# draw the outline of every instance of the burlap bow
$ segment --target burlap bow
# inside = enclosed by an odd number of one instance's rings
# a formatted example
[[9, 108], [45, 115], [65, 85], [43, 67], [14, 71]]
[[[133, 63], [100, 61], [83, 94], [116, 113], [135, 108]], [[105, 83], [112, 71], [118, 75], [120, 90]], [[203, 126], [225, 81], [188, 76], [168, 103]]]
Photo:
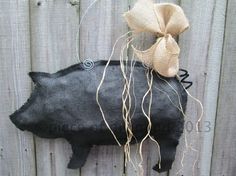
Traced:
[[177, 36], [189, 27], [188, 21], [181, 7], [177, 5], [169, 3], [163, 3], [157, 4], [150, 0], [138, 0], [138, 1], [131, 10], [125, 13], [124, 16], [129, 26], [133, 30], [137, 33], [142, 32], [150, 32], [156, 34], [158, 38], [156, 43], [152, 47], [145, 51], [140, 51], [134, 48], [134, 52], [140, 60], [163, 76], [168, 77], [172, 77], [176, 75], [179, 69], [179, 58], [180, 49], [173, 36]]

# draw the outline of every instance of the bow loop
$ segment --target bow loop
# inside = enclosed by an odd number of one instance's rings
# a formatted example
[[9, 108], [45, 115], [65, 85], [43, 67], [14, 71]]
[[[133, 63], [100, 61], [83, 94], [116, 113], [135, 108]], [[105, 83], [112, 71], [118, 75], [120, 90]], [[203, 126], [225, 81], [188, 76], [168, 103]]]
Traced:
[[160, 36], [157, 41], [152, 47], [145, 51], [139, 51], [133, 47], [135, 53], [140, 60], [156, 71], [163, 76], [168, 77], [172, 77], [176, 75], [179, 69], [179, 58], [180, 49], [178, 45], [172, 36], [177, 36], [189, 27], [188, 21], [181, 7], [177, 5], [169, 3], [165, 3], [157, 4], [153, 3], [152, 0], [139, 0], [130, 11], [126, 12], [124, 16], [129, 26], [133, 30], [137, 33], [142, 32], [150, 32]]
[[124, 16], [128, 24], [136, 33], [143, 32], [162, 33], [156, 17], [155, 8], [153, 2], [150, 0], [139, 0], [134, 6], [131, 10], [125, 13]]
[[187, 18], [186, 18], [182, 9], [182, 8], [177, 5], [168, 3], [163, 3], [161, 4], [155, 4], [154, 7], [157, 19], [157, 20], [159, 23], [162, 33], [167, 34], [171, 34], [172, 36], [176, 36], [180, 34], [184, 31], [189, 27], [189, 24]]

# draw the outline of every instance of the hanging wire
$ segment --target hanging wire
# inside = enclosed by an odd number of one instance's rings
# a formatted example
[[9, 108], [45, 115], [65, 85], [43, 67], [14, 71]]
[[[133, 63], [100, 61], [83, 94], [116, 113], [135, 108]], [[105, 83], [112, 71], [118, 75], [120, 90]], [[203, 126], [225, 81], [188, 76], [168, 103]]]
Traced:
[[[76, 35], [76, 56], [77, 60], [81, 63], [83, 63], [84, 68], [86, 69], [88, 68], [87, 65], [91, 65], [89, 67], [89, 71], [91, 69], [90, 67], [94, 65], [94, 63], [91, 59], [87, 59], [83, 61], [80, 59], [79, 54], [79, 41], [78, 43], [79, 38], [80, 28], [84, 19], [89, 11], [99, 0], [94, 0], [87, 8], [82, 16], [80, 20], [80, 23], [79, 23]], [[80, 1], [78, 0], [70, 0], [70, 4], [73, 6], [78, 6], [80, 5]], [[76, 12], [79, 13], [79, 11]]]

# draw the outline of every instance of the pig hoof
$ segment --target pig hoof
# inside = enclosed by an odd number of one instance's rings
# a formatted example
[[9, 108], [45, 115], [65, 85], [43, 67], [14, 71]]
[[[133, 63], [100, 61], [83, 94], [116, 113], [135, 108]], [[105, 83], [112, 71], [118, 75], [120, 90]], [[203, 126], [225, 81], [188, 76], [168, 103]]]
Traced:
[[71, 158], [70, 162], [68, 163], [67, 168], [72, 169], [77, 169], [81, 168], [84, 164], [84, 162], [82, 162], [79, 160], [75, 158]]
[[161, 168], [160, 169], [158, 164], [157, 164], [153, 167], [153, 171], [154, 170], [160, 173], [163, 172], [165, 172], [171, 169], [172, 163], [173, 162], [165, 163], [162, 162], [161, 164]]
[[72, 144], [72, 148], [73, 154], [67, 167], [70, 169], [77, 169], [82, 167], [85, 163], [90, 150], [91, 146], [81, 146], [76, 144]]

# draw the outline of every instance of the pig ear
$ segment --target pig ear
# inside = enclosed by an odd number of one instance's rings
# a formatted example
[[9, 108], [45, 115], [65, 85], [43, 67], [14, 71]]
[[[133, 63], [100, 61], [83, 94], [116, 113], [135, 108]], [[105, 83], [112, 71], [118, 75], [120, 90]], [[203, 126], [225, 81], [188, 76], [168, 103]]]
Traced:
[[29, 75], [34, 83], [42, 84], [44, 79], [45, 80], [48, 78], [50, 78], [50, 74], [49, 73], [41, 72], [29, 72]]

